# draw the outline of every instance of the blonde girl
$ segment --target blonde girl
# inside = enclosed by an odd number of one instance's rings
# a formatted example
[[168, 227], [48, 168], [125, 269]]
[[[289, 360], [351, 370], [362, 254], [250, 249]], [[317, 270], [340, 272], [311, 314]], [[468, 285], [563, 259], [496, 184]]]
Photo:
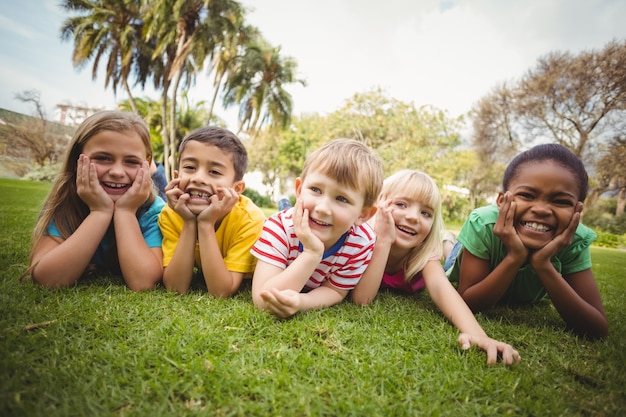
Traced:
[[39, 284], [46, 287], [67, 287], [73, 285], [90, 269], [99, 268], [122, 276], [129, 288], [137, 291], [153, 288], [161, 278], [163, 273], [161, 244], [162, 236], [156, 219], [165, 202], [156, 196], [149, 170], [152, 154], [149, 132], [143, 120], [134, 114], [116, 111], [101, 111], [87, 118], [77, 129], [73, 137], [61, 172], [55, 181], [40, 213], [33, 233], [30, 256], [30, 265], [26, 274]]
[[378, 211], [371, 221], [377, 236], [373, 256], [363, 276], [352, 292], [351, 297], [354, 302], [362, 305], [370, 303], [375, 297], [380, 288], [391, 288], [412, 294], [424, 288], [428, 290], [432, 300], [447, 318], [462, 332], [458, 340], [464, 350], [475, 344], [487, 352], [487, 363], [495, 363], [500, 354], [503, 363], [510, 365], [520, 361], [519, 353], [508, 344], [489, 338], [476, 320], [471, 311], [448, 280], [441, 264], [443, 222], [441, 214], [441, 200], [437, 186], [427, 174], [416, 170], [402, 170], [387, 178], [384, 182], [378, 204]]

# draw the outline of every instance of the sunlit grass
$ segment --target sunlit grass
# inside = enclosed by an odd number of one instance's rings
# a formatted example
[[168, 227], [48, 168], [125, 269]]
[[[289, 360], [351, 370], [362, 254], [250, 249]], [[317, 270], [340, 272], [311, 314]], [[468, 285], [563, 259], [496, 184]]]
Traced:
[[562, 321], [549, 302], [526, 308], [500, 308], [477, 317], [488, 333], [513, 344], [524, 358], [516, 367], [486, 366], [484, 353], [474, 349], [463, 353], [456, 344], [457, 330], [444, 320], [425, 293], [415, 299], [384, 292], [370, 307], [359, 307], [347, 302], [329, 309], [300, 314], [282, 322], [252, 307], [249, 283], [233, 298], [224, 300], [210, 297], [201, 288], [179, 297], [160, 288], [142, 294], [129, 291], [117, 277], [97, 276], [70, 289], [50, 291], [17, 280], [27, 263], [28, 243], [39, 205], [48, 189], [48, 185], [0, 179], [0, 224], [1, 228], [0, 269], [0, 416], [173, 416], [196, 415], [241, 416], [351, 416], [473, 415], [478, 416], [616, 416], [626, 414], [625, 337], [626, 253], [617, 250], [593, 248], [594, 269], [610, 322], [610, 338], [596, 343], [580, 339], [564, 331]]

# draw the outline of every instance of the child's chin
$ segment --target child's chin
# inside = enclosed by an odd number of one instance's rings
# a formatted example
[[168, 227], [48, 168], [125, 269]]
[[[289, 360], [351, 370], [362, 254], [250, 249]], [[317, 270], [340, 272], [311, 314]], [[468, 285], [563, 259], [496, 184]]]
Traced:
[[208, 202], [207, 204], [190, 204], [188, 205], [189, 209], [193, 214], [198, 215], [203, 211], [209, 206]]

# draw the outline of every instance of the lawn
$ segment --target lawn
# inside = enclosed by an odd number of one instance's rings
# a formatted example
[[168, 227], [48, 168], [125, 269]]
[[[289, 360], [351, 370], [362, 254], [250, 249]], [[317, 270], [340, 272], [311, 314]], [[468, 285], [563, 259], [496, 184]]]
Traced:
[[485, 356], [480, 350], [461, 351], [456, 343], [457, 331], [440, 314], [425, 293], [416, 298], [384, 293], [369, 307], [359, 307], [347, 302], [329, 309], [300, 314], [282, 322], [252, 307], [249, 284], [231, 299], [214, 299], [199, 288], [181, 297], [159, 288], [142, 294], [129, 291], [117, 277], [99, 276], [66, 290], [48, 290], [17, 281], [27, 263], [30, 234], [40, 204], [49, 188], [46, 184], [4, 179], [0, 181], [0, 270], [0, 416], [168, 416], [205, 415], [230, 416], [614, 416], [626, 415], [626, 278], [626, 251], [592, 248], [593, 267], [609, 319], [611, 335], [604, 341], [583, 340], [563, 330], [563, 323], [549, 302], [528, 308], [499, 308], [476, 317], [490, 335], [513, 344], [521, 353], [523, 362], [513, 367], [485, 364]]

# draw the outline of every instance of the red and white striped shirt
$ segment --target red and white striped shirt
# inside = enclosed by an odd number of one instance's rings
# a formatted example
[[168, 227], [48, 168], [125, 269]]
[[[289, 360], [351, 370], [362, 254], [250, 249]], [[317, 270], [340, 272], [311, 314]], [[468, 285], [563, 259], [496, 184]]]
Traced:
[[[371, 259], [375, 241], [375, 233], [369, 224], [365, 223], [359, 226], [352, 226], [349, 231], [344, 234], [334, 246], [324, 253], [321, 263], [317, 267], [305, 285], [304, 290], [307, 291], [318, 287], [324, 282], [328, 280], [331, 285], [342, 290], [350, 290], [354, 288], [360, 279]], [[275, 214], [265, 221], [264, 227], [260, 237], [251, 250], [252, 254], [260, 260], [284, 269], [292, 263], [302, 251], [302, 246], [295, 233], [292, 215], [293, 207]]]

